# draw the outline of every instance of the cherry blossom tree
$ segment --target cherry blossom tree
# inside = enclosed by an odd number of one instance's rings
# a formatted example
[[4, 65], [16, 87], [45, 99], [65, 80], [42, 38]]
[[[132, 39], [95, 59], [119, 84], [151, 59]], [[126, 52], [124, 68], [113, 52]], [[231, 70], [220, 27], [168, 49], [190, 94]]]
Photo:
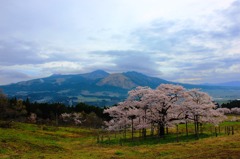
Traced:
[[107, 123], [105, 124], [107, 125], [109, 130], [114, 131], [119, 130], [123, 130], [124, 132], [124, 136], [126, 139], [126, 132], [128, 127], [130, 123], [129, 121], [128, 114], [130, 108], [127, 106], [129, 106], [125, 100], [124, 102], [120, 102], [117, 106], [108, 108], [109, 109], [104, 110], [104, 113], [108, 113], [111, 118], [112, 116], [112, 119]]
[[183, 104], [187, 117], [187, 119], [192, 120], [194, 123], [195, 129], [195, 133], [198, 138], [199, 134], [199, 125], [203, 123], [211, 123], [217, 125], [217, 124], [225, 119], [223, 113], [220, 113], [222, 112], [216, 110], [216, 105], [214, 104], [212, 99], [207, 93], [199, 91], [198, 89], [193, 89], [186, 92], [185, 100]]
[[82, 122], [82, 118], [83, 118], [81, 113], [77, 113], [76, 112], [72, 113], [64, 113], [60, 115], [60, 117], [64, 122], [72, 124], [70, 123], [74, 123], [76, 125], [80, 125]]
[[[135, 123], [136, 129], [142, 129], [143, 136], [146, 136], [146, 129], [150, 127], [152, 128], [155, 122], [158, 126], [159, 133], [158, 131], [159, 136], [163, 136], [165, 133], [165, 126], [170, 122], [174, 120], [177, 121], [179, 115], [179, 111], [176, 112], [175, 110], [180, 109], [180, 104], [184, 94], [184, 89], [182, 86], [167, 84], [161, 84], [157, 89], [153, 90], [148, 87], [139, 87], [129, 92], [129, 96], [126, 101], [120, 103], [117, 107], [113, 107], [106, 110], [105, 109], [105, 113], [109, 113], [109, 115], [113, 118], [108, 124], [109, 128], [113, 128], [113, 125], [117, 125], [121, 127], [124, 125], [125, 131], [129, 126], [129, 119], [131, 119], [132, 130], [133, 132], [133, 123]], [[136, 123], [132, 121], [135, 119]]]
[[158, 136], [165, 136], [165, 128], [168, 126], [172, 126], [181, 123], [186, 122], [186, 132], [188, 131], [187, 124], [188, 122], [193, 121], [195, 126], [195, 133], [198, 137], [199, 129], [199, 124], [206, 123], [212, 123], [216, 125], [224, 119], [223, 110], [216, 110], [216, 105], [212, 101], [211, 97], [207, 94], [196, 89], [187, 90], [183, 87], [179, 85], [166, 84], [162, 84], [155, 89], [152, 89], [148, 87], [138, 87], [130, 91], [128, 98], [124, 102], [120, 102], [117, 106], [108, 108], [104, 110], [104, 113], [108, 113], [112, 119], [108, 122], [106, 124], [109, 130], [124, 130], [125, 138], [127, 129], [131, 129], [132, 135], [132, 139], [134, 130], [141, 130], [144, 137], [146, 136], [146, 130], [150, 128], [152, 131], [155, 124], [158, 128]]
[[235, 108], [231, 108], [231, 113], [234, 114], [240, 114], [240, 108], [236, 107]]
[[216, 110], [223, 114], [231, 114], [231, 110], [227, 108], [220, 108], [216, 109]]
[[158, 135], [160, 136], [164, 136], [165, 134], [165, 129], [166, 125], [171, 124], [171, 122], [176, 121], [178, 120], [180, 116], [182, 111], [179, 112], [181, 105], [180, 105], [183, 100], [184, 94], [184, 90], [185, 90], [182, 86], [169, 84], [161, 84], [157, 89], [152, 91], [148, 94], [146, 95], [145, 99], [148, 103], [150, 105], [151, 117], [150, 115], [151, 120], [158, 124]]
[[[141, 130], [142, 132], [142, 136], [145, 137], [146, 137], [146, 129], [151, 125], [151, 121], [148, 118], [150, 111], [149, 103], [145, 99], [146, 94], [148, 94], [153, 91], [151, 88], [147, 87], [137, 87], [137, 88], [130, 91], [129, 92], [129, 96], [127, 100], [128, 101], [131, 103], [132, 112], [134, 112], [134, 116], [136, 120], [136, 126], [135, 126], [137, 130]], [[152, 126], [151, 129], [152, 131]]]

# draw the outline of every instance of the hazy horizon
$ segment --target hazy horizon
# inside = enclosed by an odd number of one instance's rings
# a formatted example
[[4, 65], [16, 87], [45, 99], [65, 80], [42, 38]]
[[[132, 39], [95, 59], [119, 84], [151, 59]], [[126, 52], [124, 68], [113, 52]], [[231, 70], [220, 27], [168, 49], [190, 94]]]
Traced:
[[239, 81], [240, 77], [240, 30], [239, 26], [240, 22], [240, 0], [212, 0], [206, 1], [194, 0], [170, 1], [156, 0], [133, 0], [129, 1], [125, 0], [105, 0], [101, 1], [93, 0], [85, 1], [79, 0], [39, 0], [33, 1], [29, 0], [19, 1], [10, 0], [1, 2], [0, 11], [0, 74], [0, 85], [3, 85], [32, 79], [45, 77], [55, 74], [78, 74], [85, 73], [100, 69], [110, 73], [132, 71], [136, 71], [145, 74], [149, 76], [161, 78], [169, 81], [194, 84], [207, 83], [219, 83], [233, 81]]

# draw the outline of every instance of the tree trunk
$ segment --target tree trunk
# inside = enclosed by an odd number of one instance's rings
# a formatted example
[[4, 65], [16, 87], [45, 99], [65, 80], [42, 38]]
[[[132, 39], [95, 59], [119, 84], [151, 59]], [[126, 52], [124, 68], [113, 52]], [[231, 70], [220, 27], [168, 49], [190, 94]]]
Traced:
[[[146, 128], [143, 128], [142, 132], [143, 134], [142, 133], [144, 139], [145, 137], [146, 139]], [[143, 122], [146, 123], [146, 108], [144, 111], [144, 115]]]
[[159, 122], [159, 137], [163, 137], [165, 134], [165, 128], [164, 124], [160, 124]]
[[203, 133], [203, 125], [204, 124], [200, 123], [200, 130], [201, 136]]
[[151, 123], [151, 136], [155, 135], [154, 134], [154, 130], [153, 123]]
[[166, 116], [164, 115], [167, 115], [165, 110], [164, 109], [163, 114], [161, 118], [161, 121], [159, 123], [159, 135], [160, 137], [164, 137], [165, 135], [165, 118]]
[[133, 122], [133, 118], [131, 119], [132, 121], [132, 141], [133, 139], [133, 135], [134, 129]]
[[177, 142], [179, 142], [179, 134], [178, 123], [176, 126], [177, 131], [176, 129], [177, 133]]
[[58, 113], [56, 113], [55, 117], [56, 115], [56, 126], [58, 126]]
[[196, 137], [197, 134], [197, 123], [198, 122], [194, 121], [195, 134]]
[[215, 127], [215, 136], [217, 137], [218, 136], [217, 131], [217, 127]]
[[126, 135], [127, 131], [126, 124], [124, 127], [124, 139], [126, 139]]
[[142, 137], [145, 138], [146, 138], [146, 128], [143, 128], [142, 131]]
[[197, 129], [197, 139], [199, 139], [199, 125], [198, 116], [196, 116], [196, 122], [197, 126], [196, 124], [197, 128], [196, 131]]
[[188, 136], [188, 124], [187, 119], [185, 124], [186, 126], [186, 136]]

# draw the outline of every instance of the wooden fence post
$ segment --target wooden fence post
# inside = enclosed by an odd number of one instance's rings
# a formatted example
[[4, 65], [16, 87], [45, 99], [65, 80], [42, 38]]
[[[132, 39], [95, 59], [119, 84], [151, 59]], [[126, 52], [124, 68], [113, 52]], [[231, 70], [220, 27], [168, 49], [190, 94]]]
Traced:
[[122, 138], [120, 136], [119, 142], [120, 146], [124, 145], [122, 143]]
[[217, 131], [217, 127], [215, 127], [215, 132], [216, 138], [218, 136]]
[[179, 142], [179, 133], [178, 124], [176, 125], [177, 131], [177, 142]]
[[99, 135], [98, 133], [97, 138], [97, 143], [99, 143], [100, 142]]

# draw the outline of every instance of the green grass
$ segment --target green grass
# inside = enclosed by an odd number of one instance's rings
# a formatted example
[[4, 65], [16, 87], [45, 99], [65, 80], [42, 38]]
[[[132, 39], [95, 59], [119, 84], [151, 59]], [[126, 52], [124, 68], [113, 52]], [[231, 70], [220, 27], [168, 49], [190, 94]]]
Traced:
[[[50, 126], [19, 123], [13, 123], [11, 128], [0, 128], [0, 158], [49, 158], [54, 159], [60, 158], [101, 159], [119, 159], [123, 158], [130, 159], [151, 159], [155, 158], [168, 159], [177, 159], [181, 158], [185, 159], [212, 158], [221, 159], [225, 158], [240, 159], [240, 122], [226, 122], [220, 125], [224, 130], [224, 126], [234, 126], [236, 130], [234, 135], [226, 135], [223, 130], [220, 136], [215, 137], [215, 134], [210, 132], [211, 125], [204, 125], [206, 132], [200, 135], [200, 139], [196, 140], [194, 135], [190, 133], [188, 137], [185, 134], [184, 124], [179, 126], [179, 133], [178, 143], [175, 133], [175, 128], [169, 130], [171, 133], [164, 138], [153, 137], [149, 137], [145, 139], [139, 138], [137, 131], [134, 135], [135, 137], [133, 142], [130, 137], [130, 131], [127, 135], [128, 139], [120, 141], [120, 136], [122, 139], [122, 134], [117, 134], [115, 139], [115, 134], [112, 134], [101, 132], [104, 136], [103, 141], [97, 142], [97, 134], [99, 134], [98, 130], [72, 127], [58, 127]], [[193, 127], [191, 124], [190, 129], [192, 132]]]

